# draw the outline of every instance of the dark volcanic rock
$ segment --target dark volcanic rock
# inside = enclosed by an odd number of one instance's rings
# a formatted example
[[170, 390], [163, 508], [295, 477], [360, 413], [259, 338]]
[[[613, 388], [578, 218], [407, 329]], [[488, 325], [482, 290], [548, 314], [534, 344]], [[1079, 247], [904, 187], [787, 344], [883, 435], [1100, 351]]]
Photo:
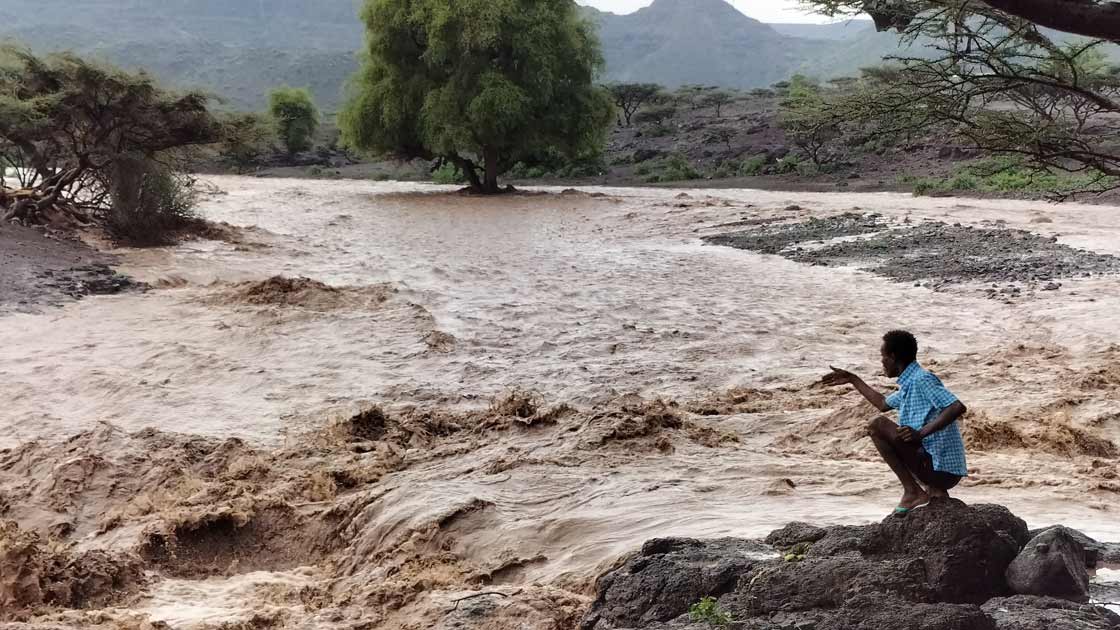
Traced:
[[926, 577], [938, 601], [966, 603], [979, 603], [1006, 593], [1005, 572], [1018, 553], [1021, 546], [1009, 532], [1019, 529], [1026, 530], [1025, 523], [1007, 511], [1001, 515], [996, 511], [985, 507], [974, 509], [957, 500], [933, 500], [927, 507], [911, 512], [906, 518], [888, 518], [880, 524], [878, 536], [871, 539], [861, 550], [864, 555], [883, 555], [921, 558], [925, 565]]
[[1089, 584], [1084, 548], [1066, 528], [1053, 528], [1042, 533], [1030, 541], [1006, 571], [1008, 583], [1013, 592], [1022, 595], [1052, 596], [1077, 602], [1088, 602]]
[[778, 548], [789, 548], [801, 543], [814, 543], [825, 537], [828, 532], [825, 528], [818, 527], [802, 522], [793, 522], [780, 529], [770, 533], [765, 539], [766, 543]]
[[1081, 544], [1085, 551], [1085, 563], [1088, 568], [1095, 568], [1100, 564], [1120, 564], [1120, 544], [1100, 542], [1077, 530], [1058, 525], [1049, 527], [1031, 530], [1029, 535], [1031, 539], [1047, 531], [1058, 528], [1063, 529], [1079, 543]]
[[600, 577], [596, 584], [597, 598], [583, 623], [583, 628], [601, 630], [609, 628], [641, 627], [649, 622], [667, 621], [686, 613], [690, 605], [707, 596], [719, 596], [734, 589], [740, 576], [749, 574], [752, 568], [762, 562], [761, 558], [774, 553], [762, 543], [738, 539], [700, 540], [671, 538], [652, 540], [619, 568]]
[[1120, 616], [1102, 607], [1076, 603], [1056, 598], [1018, 595], [1013, 597], [993, 599], [983, 605], [983, 609], [996, 623], [996, 627], [1001, 630], [1120, 630]]
[[[758, 543], [725, 539], [709, 542], [675, 539], [650, 541], [643, 550], [600, 579], [597, 598], [583, 624], [584, 630], [640, 629], [645, 630], [693, 629], [707, 627], [687, 619], [689, 606], [706, 596], [716, 597], [719, 608], [734, 620], [732, 627], [741, 630], [1033, 630], [1037, 626], [1013, 624], [1059, 619], [1061, 611], [1076, 613], [1076, 619], [1109, 620], [1110, 614], [1095, 608], [1069, 608], [1072, 604], [1037, 598], [1011, 598], [1005, 575], [1029, 536], [1025, 523], [1001, 506], [968, 506], [957, 500], [937, 500], [922, 509], [872, 525], [822, 528], [795, 522], [771, 533], [766, 540], [774, 548], [797, 551], [784, 557], [758, 559]], [[992, 601], [1008, 603], [994, 612], [982, 604]]]

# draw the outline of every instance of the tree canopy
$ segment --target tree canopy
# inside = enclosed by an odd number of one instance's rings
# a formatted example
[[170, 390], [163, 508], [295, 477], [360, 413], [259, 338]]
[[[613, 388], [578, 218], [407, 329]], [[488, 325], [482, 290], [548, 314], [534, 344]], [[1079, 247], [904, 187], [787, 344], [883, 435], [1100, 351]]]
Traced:
[[361, 69], [352, 80], [348, 101], [339, 118], [345, 143], [356, 148], [409, 158], [442, 159], [455, 164], [477, 192], [498, 192], [497, 178], [523, 158], [553, 150], [573, 159], [601, 149], [612, 114], [610, 95], [593, 83], [604, 62], [591, 25], [580, 18], [573, 0], [367, 0], [361, 15], [367, 30], [367, 44]]
[[981, 2], [961, 0], [802, 0], [803, 4], [832, 16], [851, 15], [867, 12], [880, 30], [906, 29], [916, 16], [932, 11], [952, 11], [962, 18], [968, 15], [1007, 18], [1085, 37], [1120, 42], [1120, 4], [1109, 0], [985, 0]]
[[162, 90], [147, 76], [87, 62], [69, 53], [40, 58], [22, 49], [4, 48], [0, 50], [0, 161], [15, 167], [15, 188], [8, 188], [6, 174], [0, 171], [0, 220], [46, 221], [59, 214], [85, 218], [92, 212], [112, 220], [126, 215], [110, 214], [110, 210], [131, 213], [136, 210], [111, 201], [128, 199], [142, 204], [154, 198], [140, 187], [166, 184], [176, 150], [218, 141], [221, 127], [207, 109], [208, 99], [199, 93], [176, 94]]
[[301, 88], [282, 87], [272, 91], [270, 95], [270, 114], [275, 122], [277, 134], [290, 154], [306, 151], [311, 148], [312, 139], [319, 124], [319, 113], [309, 90]]
[[626, 126], [630, 125], [634, 113], [644, 106], [657, 104], [664, 99], [662, 87], [654, 83], [616, 83], [608, 86], [615, 105], [622, 112]]
[[1095, 176], [1093, 190], [1115, 189], [1120, 170], [1120, 153], [1113, 141], [1120, 129], [1120, 79], [1099, 52], [1104, 40], [1058, 40], [1040, 24], [1073, 32], [1116, 38], [1117, 33], [1103, 32], [1072, 20], [1064, 25], [1040, 18], [1030, 7], [1069, 7], [1074, 17], [1095, 13], [1104, 20], [1117, 11], [1111, 3], [1063, 0], [1012, 2], [949, 0], [803, 0], [806, 4], [828, 14], [868, 11], [880, 29], [896, 29], [904, 40], [925, 44], [910, 56], [890, 57], [890, 67], [867, 76], [856, 93], [824, 107], [837, 123], [874, 125], [880, 133], [912, 135], [922, 133], [934, 134], [989, 152], [1022, 158], [1040, 169], [1059, 169]]

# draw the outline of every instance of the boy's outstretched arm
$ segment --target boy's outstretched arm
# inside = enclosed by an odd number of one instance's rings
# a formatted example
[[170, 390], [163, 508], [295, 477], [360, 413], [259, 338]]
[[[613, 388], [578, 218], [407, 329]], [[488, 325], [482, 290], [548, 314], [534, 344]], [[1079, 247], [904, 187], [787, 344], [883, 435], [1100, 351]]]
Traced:
[[892, 408], [887, 405], [886, 398], [880, 393], [869, 386], [858, 376], [848, 371], [830, 366], [832, 372], [824, 376], [821, 380], [822, 384], [829, 386], [837, 386], [850, 384], [870, 403], [879, 410], [884, 412], [888, 411]]

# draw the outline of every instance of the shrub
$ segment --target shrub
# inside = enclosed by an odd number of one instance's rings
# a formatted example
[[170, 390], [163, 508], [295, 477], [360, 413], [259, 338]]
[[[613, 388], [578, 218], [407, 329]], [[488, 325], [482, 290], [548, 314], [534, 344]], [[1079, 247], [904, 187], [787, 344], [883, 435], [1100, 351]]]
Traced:
[[764, 171], [768, 162], [768, 156], [764, 154], [760, 154], [743, 160], [739, 168], [739, 176], [752, 176], [761, 175]]
[[703, 176], [691, 165], [685, 156], [678, 154], [674, 154], [658, 161], [651, 170], [646, 173], [645, 182], [650, 183], [672, 182], [699, 179]]
[[458, 168], [454, 165], [449, 163], [444, 163], [439, 168], [432, 172], [432, 181], [437, 184], [447, 185], [460, 184], [465, 182], [465, 178]]
[[112, 206], [108, 214], [109, 230], [122, 241], [137, 245], [156, 245], [172, 242], [176, 234], [198, 219], [194, 211], [197, 197], [192, 178], [176, 173], [162, 164], [141, 158], [121, 160], [113, 169], [111, 187]]
[[689, 617], [690, 621], [698, 623], [706, 623], [711, 626], [718, 627], [724, 627], [729, 625], [733, 621], [730, 614], [720, 608], [715, 598], [709, 596], [703, 598], [698, 602], [689, 607]]
[[319, 114], [309, 90], [284, 87], [274, 90], [270, 95], [270, 113], [276, 125], [277, 134], [289, 153], [293, 154], [311, 149], [312, 138], [319, 125]]
[[779, 174], [787, 174], [797, 172], [801, 161], [796, 155], [787, 155], [776, 162], [775, 168], [775, 172]]

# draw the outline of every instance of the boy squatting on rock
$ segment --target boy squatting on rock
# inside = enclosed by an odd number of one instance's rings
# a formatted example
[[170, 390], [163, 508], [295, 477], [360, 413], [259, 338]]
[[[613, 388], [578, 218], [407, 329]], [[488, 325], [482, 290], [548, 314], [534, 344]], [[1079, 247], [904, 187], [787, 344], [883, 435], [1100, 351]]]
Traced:
[[957, 419], [966, 412], [966, 407], [941, 382], [938, 377], [922, 368], [917, 361], [917, 341], [910, 332], [895, 330], [884, 335], [881, 350], [882, 365], [887, 376], [897, 379], [900, 390], [886, 397], [866, 384], [858, 375], [833, 367], [831, 373], [823, 377], [822, 383], [829, 386], [851, 385], [869, 402], [881, 411], [899, 410], [899, 424], [882, 415], [875, 417], [868, 426], [869, 435], [883, 458], [903, 485], [903, 496], [894, 512], [902, 514], [927, 503], [934, 497], [948, 497], [948, 493], [967, 473], [964, 445]]

